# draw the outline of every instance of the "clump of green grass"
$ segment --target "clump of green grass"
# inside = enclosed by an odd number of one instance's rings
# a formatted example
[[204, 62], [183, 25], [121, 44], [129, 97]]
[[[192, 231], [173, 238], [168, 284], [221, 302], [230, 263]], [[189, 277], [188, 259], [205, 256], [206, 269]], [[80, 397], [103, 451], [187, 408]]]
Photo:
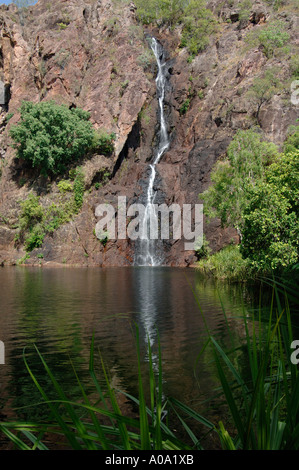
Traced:
[[243, 259], [238, 245], [230, 245], [217, 252], [197, 262], [197, 267], [206, 274], [212, 275], [215, 279], [224, 279], [230, 281], [241, 281], [249, 279], [253, 275], [249, 260]]

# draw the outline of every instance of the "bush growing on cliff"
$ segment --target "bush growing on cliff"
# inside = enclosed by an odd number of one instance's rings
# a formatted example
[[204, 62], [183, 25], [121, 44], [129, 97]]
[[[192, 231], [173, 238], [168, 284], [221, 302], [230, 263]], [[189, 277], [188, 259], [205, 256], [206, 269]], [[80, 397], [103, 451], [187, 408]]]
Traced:
[[102, 131], [95, 131], [91, 148], [95, 151], [99, 151], [100, 153], [104, 155], [108, 155], [112, 153], [114, 149], [114, 141], [116, 137], [115, 133], [110, 133], [110, 134], [104, 130], [100, 130]]
[[254, 105], [256, 109], [255, 112], [255, 116], [258, 123], [260, 123], [260, 112], [262, 107], [266, 104], [270, 102], [274, 95], [278, 93], [281, 89], [282, 85], [278, 78], [280, 70], [277, 68], [272, 68], [267, 70], [263, 75], [254, 79], [252, 85], [247, 93], [247, 97]]
[[274, 21], [269, 24], [261, 28], [256, 30], [254, 29], [250, 31], [245, 38], [245, 41], [251, 48], [260, 46], [262, 48], [263, 52], [268, 59], [279, 56], [289, 51], [287, 44], [290, 38], [289, 34], [286, 30], [286, 26], [284, 22], [280, 21]]
[[243, 237], [241, 247], [241, 252], [243, 256], [251, 260], [251, 264], [257, 269], [268, 270], [280, 270], [296, 264], [299, 256], [299, 151], [297, 150], [279, 156], [275, 162], [266, 169], [265, 181], [252, 188], [248, 203], [243, 215], [244, 221]]
[[271, 24], [265, 29], [262, 30], [259, 35], [258, 38], [265, 54], [268, 59], [276, 55], [282, 51], [283, 45], [284, 47], [290, 38], [290, 37], [287, 31], [285, 31], [285, 27], [282, 22], [276, 21]]
[[248, 131], [239, 131], [228, 149], [228, 160], [217, 163], [212, 173], [211, 178], [214, 184], [200, 196], [204, 199], [205, 204], [204, 209], [207, 215], [219, 217], [224, 226], [234, 226], [239, 232], [241, 240], [240, 251], [242, 255], [256, 271], [284, 270], [298, 262], [299, 248], [299, 151], [295, 149], [284, 154], [278, 154], [275, 146], [270, 143], [262, 142], [259, 135]]
[[145, 24], [156, 23], [160, 25], [163, 24], [175, 25], [180, 19], [184, 10], [184, 7], [186, 3], [184, 0], [137, 0], [133, 3], [135, 3], [137, 7], [137, 15], [140, 20]]
[[266, 165], [273, 161], [278, 152], [277, 148], [274, 144], [263, 141], [261, 135], [253, 130], [239, 130], [228, 148], [226, 160], [217, 162], [211, 174], [212, 185], [203, 193], [199, 196], [204, 200], [204, 211], [208, 217], [219, 217], [223, 226], [232, 226], [236, 228], [242, 238], [244, 208], [247, 207], [250, 188], [256, 185], [258, 181], [263, 180]]
[[299, 150], [299, 125], [295, 125], [297, 126], [290, 126], [288, 136], [284, 144], [284, 149], [283, 147], [284, 152], [292, 152], [298, 150]]
[[182, 37], [181, 45], [187, 48], [189, 53], [194, 56], [198, 54], [200, 51], [204, 50], [209, 43], [210, 36], [215, 32], [216, 26], [216, 21], [212, 12], [205, 7], [205, 1], [199, 0], [190, 0], [190, 1], [185, 9], [181, 20], [183, 24]]
[[140, 21], [145, 24], [156, 24], [159, 26], [165, 24], [172, 27], [178, 25], [182, 25], [182, 37], [181, 46], [186, 47], [192, 56], [196, 55], [208, 45], [209, 40], [209, 36], [215, 32], [216, 19], [210, 9], [206, 9], [206, 0], [191, 0], [187, 2], [184, 0], [136, 0], [135, 3], [137, 7], [137, 15]]
[[78, 160], [84, 156], [90, 149], [102, 150], [105, 154], [111, 152], [113, 148], [113, 141], [114, 135], [98, 135], [89, 120], [90, 114], [82, 109], [76, 108], [69, 109], [66, 105], [59, 105], [53, 101], [45, 102], [41, 102], [36, 104], [24, 101], [21, 106], [20, 111], [21, 118], [19, 123], [13, 126], [10, 131], [10, 135], [14, 141], [13, 146], [17, 151], [17, 157], [29, 162], [32, 167], [40, 169], [41, 173], [45, 175], [55, 175], [64, 172], [68, 164]]
[[15, 237], [15, 242], [18, 244], [23, 243], [26, 251], [30, 252], [35, 249], [42, 246], [44, 239], [47, 234], [51, 234], [62, 225], [70, 221], [80, 210], [83, 204], [85, 187], [84, 174], [82, 168], [78, 167], [73, 170], [73, 183], [69, 180], [63, 180], [58, 183], [59, 193], [58, 199], [51, 204], [46, 206], [41, 203], [40, 197], [31, 192], [25, 200], [20, 202], [21, 209], [17, 226], [18, 230]]
[[78, 168], [76, 171], [73, 188], [74, 190], [74, 201], [75, 207], [77, 211], [82, 207], [84, 194], [85, 185], [84, 180], [84, 176], [83, 172], [81, 168]]

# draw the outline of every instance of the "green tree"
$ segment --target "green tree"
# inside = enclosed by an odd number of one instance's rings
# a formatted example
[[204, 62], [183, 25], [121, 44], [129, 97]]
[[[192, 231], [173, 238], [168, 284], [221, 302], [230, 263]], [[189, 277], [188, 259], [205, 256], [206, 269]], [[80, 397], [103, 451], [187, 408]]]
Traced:
[[248, 204], [244, 210], [244, 216], [243, 236], [241, 246], [242, 256], [250, 260], [253, 267], [259, 270], [282, 269], [298, 262], [299, 246], [299, 150], [291, 153], [281, 155], [266, 171], [266, 179], [251, 190]]
[[284, 143], [284, 149], [283, 147], [284, 152], [291, 152], [296, 150], [299, 149], [299, 125], [295, 125], [297, 126], [290, 126], [288, 137]]
[[196, 55], [208, 45], [210, 36], [215, 32], [216, 26], [216, 21], [212, 12], [205, 7], [206, 2], [203, 0], [190, 0], [186, 8], [185, 8], [182, 20], [183, 25], [182, 36], [182, 45], [187, 48], [191, 55]]
[[137, 15], [140, 21], [146, 24], [156, 24], [159, 26], [166, 24], [172, 27], [178, 24], [182, 25], [182, 38], [181, 43], [182, 47], [186, 47], [191, 55], [196, 55], [208, 45], [209, 41], [209, 36], [215, 32], [216, 20], [211, 10], [206, 9], [206, 0], [136, 0], [137, 11]]
[[180, 19], [184, 10], [186, 2], [185, 0], [136, 0], [135, 3], [137, 7], [137, 15], [140, 21], [145, 24], [156, 23], [160, 25], [163, 24], [168, 24], [171, 26], [175, 25]]
[[255, 78], [251, 87], [247, 93], [247, 98], [256, 106], [255, 116], [259, 125], [260, 125], [260, 120], [259, 118], [261, 107], [270, 102], [273, 97], [281, 88], [281, 84], [278, 78], [279, 69], [273, 68], [266, 71], [263, 76]]
[[216, 217], [220, 218], [222, 225], [235, 227], [242, 239], [243, 226], [244, 222], [243, 216], [244, 210], [248, 203], [249, 192], [258, 182], [263, 180], [266, 166], [270, 164], [274, 160], [278, 153], [277, 147], [271, 143], [263, 141], [260, 133], [250, 129], [246, 131], [239, 130], [229, 146], [227, 152], [227, 159], [223, 161], [218, 161], [212, 171], [211, 176], [212, 185], [203, 193], [198, 196], [204, 200], [204, 211], [208, 218]]
[[288, 202], [292, 211], [295, 211], [299, 216], [299, 149], [298, 148], [280, 155], [269, 167], [266, 172], [266, 181], [273, 187], [275, 191], [282, 195]]
[[44, 175], [62, 173], [70, 162], [75, 161], [82, 157], [90, 148], [94, 142], [95, 136], [95, 132], [89, 120], [90, 114], [78, 108], [69, 109], [66, 105], [59, 105], [52, 101], [34, 104], [30, 102], [23, 102], [20, 111], [21, 118], [18, 124], [17, 124], [10, 129], [10, 135], [14, 142], [12, 146], [17, 149], [17, 157], [29, 162], [32, 167], [39, 168]]
[[282, 48], [286, 44], [290, 37], [287, 31], [285, 31], [285, 26], [283, 22], [279, 21], [274, 21], [273, 23], [269, 24], [269, 26], [265, 28], [260, 32], [258, 37], [259, 41], [263, 48], [263, 50], [267, 58], [271, 58], [281, 52]]

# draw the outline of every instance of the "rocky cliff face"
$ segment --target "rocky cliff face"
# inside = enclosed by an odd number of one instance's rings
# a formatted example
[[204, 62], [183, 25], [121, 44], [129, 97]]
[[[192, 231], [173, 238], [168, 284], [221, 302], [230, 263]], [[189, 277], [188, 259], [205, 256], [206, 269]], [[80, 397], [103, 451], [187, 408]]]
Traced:
[[[158, 164], [156, 186], [159, 201], [182, 204], [194, 204], [198, 202], [198, 194], [208, 187], [210, 170], [217, 159], [223, 157], [232, 138], [238, 129], [246, 129], [255, 124], [254, 115], [255, 109], [246, 94], [254, 79], [269, 67], [279, 67], [281, 79], [287, 86], [260, 109], [259, 121], [266, 138], [281, 146], [290, 125], [295, 124], [298, 108], [291, 103], [289, 87], [290, 70], [287, 56], [268, 59], [260, 48], [248, 47], [244, 39], [250, 30], [257, 29], [270, 19], [272, 13], [265, 2], [254, 2], [248, 19], [240, 21], [238, 1], [233, 9], [228, 2], [210, 2], [209, 6], [219, 20], [218, 32], [211, 38], [209, 47], [192, 61], [188, 60], [188, 51], [179, 48], [179, 30], [141, 28], [137, 21], [135, 4], [108, 0], [91, 1], [68, 0], [52, 1], [40, 0], [25, 12], [19, 12], [15, 6], [2, 6], [0, 12], [1, 37], [0, 76], [7, 90], [7, 104], [2, 106], [1, 123], [0, 242], [0, 263], [13, 264], [25, 254], [24, 248], [15, 244], [15, 229], [20, 208], [19, 204], [32, 190], [41, 196], [41, 201], [46, 205], [60, 197], [56, 181], [46, 180], [32, 172], [28, 174], [17, 160], [9, 144], [8, 128], [19, 119], [18, 109], [22, 100], [39, 101], [52, 99], [60, 103], [83, 108], [91, 113], [91, 120], [95, 127], [116, 134], [115, 151], [114, 156], [92, 155], [82, 162], [86, 191], [82, 210], [73, 220], [46, 237], [42, 247], [32, 252], [26, 264], [45, 264], [60, 263], [104, 266], [133, 264], [134, 246], [130, 240], [110, 240], [105, 246], [93, 235], [96, 222], [95, 209], [99, 203], [112, 203], [116, 208], [118, 196], [126, 196], [129, 204], [137, 201], [147, 185], [148, 165], [155, 146], [158, 126], [156, 89], [155, 84], [156, 65], [145, 38], [151, 34], [158, 38], [168, 55], [169, 79], [165, 106], [171, 140], [170, 148]], [[194, 253], [184, 251], [183, 241], [170, 241], [165, 244], [165, 259], [168, 265], [187, 266], [196, 260]], [[238, 237], [233, 230], [223, 230], [217, 220], [203, 227], [212, 249], [216, 250]], [[287, 26], [292, 46], [298, 46], [298, 19], [293, 11], [281, 10], [281, 17]], [[12, 118], [7, 122], [7, 113], [14, 113]], [[184, 113], [181, 106], [188, 103]]]

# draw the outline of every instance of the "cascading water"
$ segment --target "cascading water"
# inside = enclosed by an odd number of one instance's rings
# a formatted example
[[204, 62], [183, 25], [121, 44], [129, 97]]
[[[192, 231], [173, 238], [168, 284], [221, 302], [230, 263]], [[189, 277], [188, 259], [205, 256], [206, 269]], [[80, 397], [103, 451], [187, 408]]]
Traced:
[[150, 238], [150, 222], [157, 221], [157, 216], [154, 205], [156, 194], [154, 188], [154, 184], [156, 176], [156, 166], [159, 162], [162, 156], [169, 146], [169, 139], [164, 112], [164, 104], [166, 81], [166, 64], [162, 47], [155, 38], [151, 38], [151, 47], [156, 59], [158, 67], [158, 73], [156, 79], [156, 84], [159, 106], [160, 130], [157, 150], [150, 168], [150, 175], [146, 194], [145, 211], [142, 223], [141, 231], [141, 235], [135, 257], [135, 264], [141, 266], [157, 266], [161, 265], [163, 261], [163, 257], [157, 250], [157, 240]]

